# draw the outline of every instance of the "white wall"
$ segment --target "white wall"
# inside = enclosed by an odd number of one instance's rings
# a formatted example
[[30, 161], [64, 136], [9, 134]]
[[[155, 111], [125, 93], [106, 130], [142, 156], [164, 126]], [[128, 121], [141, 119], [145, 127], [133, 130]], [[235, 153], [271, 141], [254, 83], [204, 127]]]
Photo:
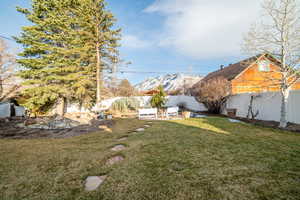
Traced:
[[196, 101], [194, 97], [190, 96], [168, 96], [168, 100], [166, 104], [166, 106], [170, 107], [175, 106], [176, 106], [180, 103], [185, 103], [187, 108], [190, 110], [195, 111], [207, 111], [207, 110], [204, 105]]
[[[195, 99], [194, 97], [188, 96], [168, 96], [167, 99], [166, 106], [170, 107], [175, 106], [176, 106], [180, 103], [185, 103], [188, 109], [192, 110], [193, 111], [206, 111], [206, 109], [203, 104], [198, 103]], [[114, 98], [105, 100], [101, 102], [101, 104], [92, 108], [92, 111], [97, 111], [106, 110], [110, 108], [114, 101], [118, 100], [119, 99], [123, 97], [116, 97]], [[74, 104], [72, 104], [67, 106], [67, 113], [78, 112], [86, 112], [89, 111], [83, 108], [80, 109], [78, 105]], [[133, 97], [140, 101], [140, 107], [144, 107], [149, 104], [150, 101], [152, 97], [150, 96], [136, 96], [138, 97]]]
[[[265, 93], [261, 93], [259, 97], [255, 98], [253, 102], [253, 111], [259, 110], [259, 116], [258, 114], [257, 119], [261, 120], [280, 121], [280, 116], [281, 96], [279, 92], [267, 92]], [[248, 93], [246, 94], [240, 94], [230, 97], [226, 104], [226, 108], [232, 108], [237, 109], [237, 116], [242, 117], [247, 117], [248, 108], [250, 103], [250, 99], [252, 94]], [[287, 107], [287, 117], [289, 122], [297, 123], [300, 124], [300, 89], [295, 91], [291, 91], [290, 94]], [[226, 114], [226, 110], [223, 110], [224, 114]]]

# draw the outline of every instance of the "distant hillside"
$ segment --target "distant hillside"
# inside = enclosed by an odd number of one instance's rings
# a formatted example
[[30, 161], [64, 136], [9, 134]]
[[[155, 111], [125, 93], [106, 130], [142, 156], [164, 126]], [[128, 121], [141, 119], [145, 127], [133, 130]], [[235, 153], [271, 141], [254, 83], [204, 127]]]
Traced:
[[139, 91], [146, 91], [157, 88], [160, 85], [162, 85], [165, 91], [169, 92], [179, 90], [183, 90], [184, 86], [184, 84], [186, 89], [190, 88], [196, 83], [200, 81], [203, 77], [195, 75], [174, 74], [167, 74], [167, 75], [155, 77], [153, 78], [149, 78], [142, 82], [134, 86]]

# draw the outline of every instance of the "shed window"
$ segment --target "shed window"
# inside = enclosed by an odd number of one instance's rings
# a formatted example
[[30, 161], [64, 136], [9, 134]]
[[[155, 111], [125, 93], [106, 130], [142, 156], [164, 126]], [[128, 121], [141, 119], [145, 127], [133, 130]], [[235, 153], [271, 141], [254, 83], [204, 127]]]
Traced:
[[270, 70], [270, 62], [266, 60], [263, 60], [258, 63], [259, 71], [264, 72], [269, 72]]

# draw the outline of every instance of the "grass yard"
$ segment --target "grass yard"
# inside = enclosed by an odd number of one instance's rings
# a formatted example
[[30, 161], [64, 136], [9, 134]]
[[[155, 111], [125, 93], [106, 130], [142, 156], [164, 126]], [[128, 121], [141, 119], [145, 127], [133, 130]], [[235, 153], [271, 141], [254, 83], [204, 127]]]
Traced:
[[[211, 117], [200, 119], [193, 119], [178, 121], [155, 121], [150, 128], [138, 134], [130, 134], [134, 129], [144, 126], [145, 122], [132, 119], [124, 120], [117, 120], [112, 133], [106, 132], [95, 133], [66, 139], [4, 140], [0, 140], [0, 199], [11, 200], [72, 200], [112, 199], [121, 200], [141, 200], [172, 199], [176, 200], [203, 199], [208, 200], [231, 199], [238, 200], [265, 199], [300, 199], [300, 134], [293, 133], [250, 125], [230, 122], [226, 118]], [[84, 189], [84, 182], [87, 176], [100, 176], [107, 175], [106, 181], [95, 191], [87, 193]], [[124, 156], [125, 160], [111, 166], [105, 165], [105, 161], [115, 154]], [[117, 153], [109, 149], [117, 144], [123, 144], [128, 148]], [[129, 135], [126, 141], [117, 141], [120, 137]]]

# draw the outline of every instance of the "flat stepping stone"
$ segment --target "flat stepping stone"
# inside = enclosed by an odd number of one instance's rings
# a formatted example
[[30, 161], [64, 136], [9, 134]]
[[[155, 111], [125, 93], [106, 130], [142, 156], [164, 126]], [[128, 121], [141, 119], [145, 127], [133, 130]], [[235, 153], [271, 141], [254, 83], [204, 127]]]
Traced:
[[108, 165], [112, 165], [116, 163], [120, 162], [124, 160], [124, 157], [122, 156], [115, 156], [111, 158], [106, 161], [107, 166]]
[[228, 120], [233, 123], [242, 123], [242, 121], [234, 119], [229, 118]]
[[148, 128], [152, 126], [149, 125], [144, 125], [144, 127]]
[[147, 124], [153, 124], [153, 122], [147, 122]]
[[85, 191], [93, 191], [95, 190], [103, 183], [107, 176], [106, 175], [104, 176], [88, 176], [85, 182]]
[[128, 139], [128, 137], [121, 137], [123, 138], [119, 138], [118, 141], [124, 141]]
[[146, 130], [143, 128], [139, 128], [135, 130], [138, 132], [142, 132]]
[[110, 149], [113, 151], [121, 151], [125, 149], [126, 147], [123, 145], [116, 145], [112, 148]]

